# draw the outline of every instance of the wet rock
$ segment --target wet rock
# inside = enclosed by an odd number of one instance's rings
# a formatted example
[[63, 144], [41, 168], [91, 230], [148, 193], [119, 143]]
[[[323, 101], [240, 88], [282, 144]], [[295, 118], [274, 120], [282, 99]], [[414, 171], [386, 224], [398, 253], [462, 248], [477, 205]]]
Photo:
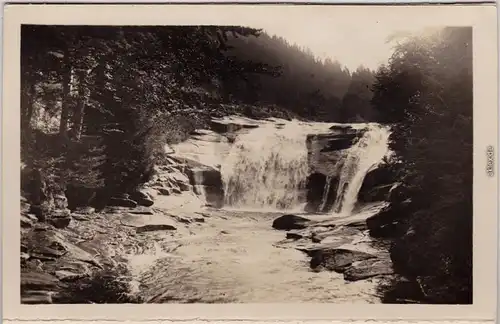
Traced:
[[283, 230], [302, 229], [306, 228], [309, 223], [311, 222], [309, 219], [302, 217], [294, 215], [288, 214], [290, 215], [284, 215], [278, 218], [273, 221], [272, 227], [279, 230]]
[[126, 198], [117, 197], [113, 197], [109, 199], [108, 205], [113, 206], [124, 207], [133, 208], [137, 207], [137, 202], [133, 200]]
[[369, 259], [363, 261], [354, 263], [344, 271], [344, 279], [350, 281], [354, 281], [361, 280], [381, 275], [390, 275], [394, 273], [392, 266], [392, 262], [388, 259]]
[[316, 269], [320, 267], [331, 271], [342, 272], [354, 262], [359, 261], [375, 258], [375, 256], [371, 254], [359, 251], [337, 248], [335, 249], [321, 249], [311, 252], [312, 258], [310, 262], [310, 266], [312, 269]]
[[139, 233], [141, 233], [153, 231], [159, 231], [172, 230], [176, 230], [176, 227], [166, 224], [150, 224], [142, 226], [136, 228], [136, 232]]
[[146, 192], [140, 191], [135, 191], [137, 192], [133, 192], [130, 196], [131, 199], [137, 202], [138, 205], [143, 206], [149, 207], [153, 205], [155, 203], [154, 202], [151, 196]]

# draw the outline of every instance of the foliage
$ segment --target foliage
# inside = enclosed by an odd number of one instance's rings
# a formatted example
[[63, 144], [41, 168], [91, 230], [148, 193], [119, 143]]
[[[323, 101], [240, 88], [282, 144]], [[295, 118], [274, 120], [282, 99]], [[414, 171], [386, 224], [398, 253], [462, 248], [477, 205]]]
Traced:
[[[387, 67], [382, 68], [377, 72], [372, 103], [379, 110], [384, 121], [394, 124], [394, 131], [391, 137], [391, 147], [402, 162], [398, 167], [403, 182], [402, 193], [393, 203], [398, 204], [410, 197], [411, 201], [406, 210], [406, 234], [396, 241], [392, 250], [393, 261], [400, 272], [413, 277], [428, 278], [429, 300], [437, 302], [460, 303], [470, 303], [472, 298], [472, 32], [471, 28], [446, 28], [429, 35], [410, 38], [399, 44]], [[435, 292], [438, 286], [445, 286], [445, 291]]]

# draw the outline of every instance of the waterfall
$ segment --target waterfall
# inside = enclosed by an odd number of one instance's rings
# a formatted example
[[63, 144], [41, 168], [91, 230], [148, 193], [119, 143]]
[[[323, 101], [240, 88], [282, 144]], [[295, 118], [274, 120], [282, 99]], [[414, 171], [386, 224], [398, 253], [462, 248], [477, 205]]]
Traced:
[[290, 210], [298, 208], [305, 202], [305, 183], [309, 173], [307, 157], [308, 153], [306, 145], [307, 127], [295, 121], [284, 124], [264, 124], [257, 128], [238, 135], [228, 154], [221, 165], [221, 171], [225, 194], [224, 203], [228, 207], [265, 210]]
[[349, 215], [353, 210], [354, 206], [357, 201], [357, 196], [366, 175], [372, 168], [379, 164], [389, 151], [388, 144], [388, 140], [390, 133], [389, 128], [378, 124], [368, 124], [367, 129], [357, 143], [350, 148], [347, 152], [339, 176], [339, 183], [335, 201], [333, 211], [344, 215]]

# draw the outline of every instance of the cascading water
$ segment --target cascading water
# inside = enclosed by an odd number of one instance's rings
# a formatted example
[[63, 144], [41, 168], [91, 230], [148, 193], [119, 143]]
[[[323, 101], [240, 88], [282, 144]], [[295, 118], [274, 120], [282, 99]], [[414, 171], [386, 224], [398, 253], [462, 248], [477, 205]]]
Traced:
[[340, 171], [339, 184], [333, 209], [334, 212], [344, 215], [350, 215], [357, 201], [357, 196], [366, 175], [374, 166], [378, 165], [389, 152], [388, 143], [390, 132], [388, 127], [377, 124], [368, 124], [367, 129], [357, 143], [350, 148], [347, 153]]
[[308, 167], [306, 141], [307, 132], [299, 122], [291, 122], [284, 124], [263, 124], [257, 129], [250, 130], [246, 133], [238, 135], [229, 153], [224, 160], [221, 169], [225, 195], [224, 200], [225, 205], [234, 208], [240, 208], [258, 210], [290, 210], [298, 207], [305, 202], [305, 183], [309, 172]]

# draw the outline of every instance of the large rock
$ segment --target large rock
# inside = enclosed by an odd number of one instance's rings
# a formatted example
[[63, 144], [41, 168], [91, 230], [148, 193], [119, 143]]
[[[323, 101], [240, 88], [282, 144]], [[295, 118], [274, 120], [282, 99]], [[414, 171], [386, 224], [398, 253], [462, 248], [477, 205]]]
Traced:
[[354, 262], [359, 261], [375, 258], [375, 256], [371, 254], [360, 251], [351, 250], [347, 249], [338, 248], [334, 249], [320, 249], [311, 253], [312, 254], [312, 258], [310, 262], [310, 266], [312, 269], [316, 269], [320, 267], [331, 271], [342, 272]]
[[394, 273], [392, 266], [392, 262], [388, 259], [370, 259], [359, 262], [353, 264], [344, 271], [344, 279], [350, 281], [354, 281], [361, 280], [377, 276], [384, 275], [390, 275]]
[[154, 203], [154, 201], [150, 195], [146, 192], [139, 190], [140, 191], [136, 191], [130, 194], [130, 198], [136, 202], [137, 202], [138, 205], [143, 206], [149, 207], [153, 205]]
[[309, 219], [302, 217], [294, 215], [284, 215], [274, 220], [272, 225], [273, 229], [284, 230], [303, 229], [307, 227], [307, 225], [311, 222]]
[[396, 182], [394, 176], [394, 172], [389, 164], [381, 164], [381, 165], [373, 169], [367, 173], [363, 181], [363, 183], [358, 194], [358, 201], [364, 203], [368, 202], [383, 201], [387, 201], [389, 198], [389, 194]]

